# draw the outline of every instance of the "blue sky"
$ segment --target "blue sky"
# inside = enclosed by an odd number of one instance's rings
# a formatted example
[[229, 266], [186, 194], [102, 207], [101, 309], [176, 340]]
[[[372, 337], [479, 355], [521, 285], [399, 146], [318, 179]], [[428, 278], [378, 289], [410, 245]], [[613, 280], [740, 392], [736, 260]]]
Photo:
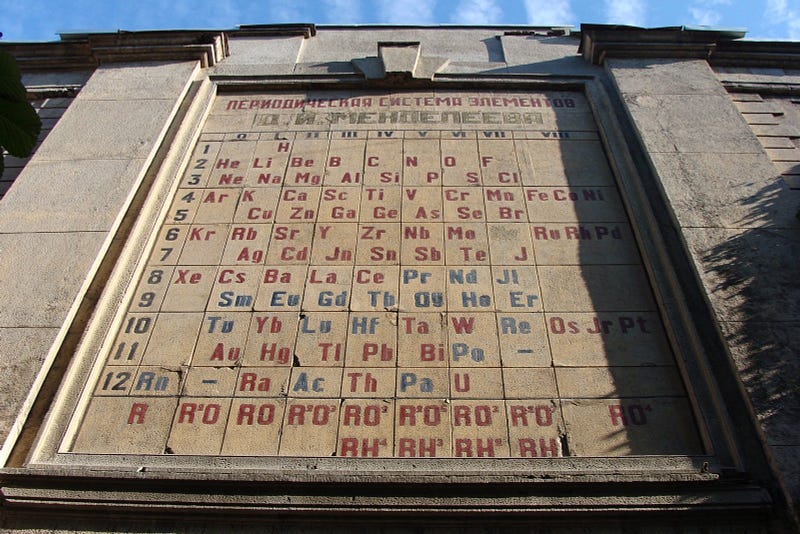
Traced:
[[569, 25], [577, 27], [582, 23], [609, 23], [653, 27], [691, 25], [702, 25], [748, 29], [747, 39], [800, 40], [800, 0], [213, 0], [138, 0], [123, 2], [104, 0], [6, 0], [0, 12], [0, 28], [5, 42], [58, 40], [57, 32], [190, 28], [227, 29], [243, 24], [302, 22], [321, 24], [502, 24]]

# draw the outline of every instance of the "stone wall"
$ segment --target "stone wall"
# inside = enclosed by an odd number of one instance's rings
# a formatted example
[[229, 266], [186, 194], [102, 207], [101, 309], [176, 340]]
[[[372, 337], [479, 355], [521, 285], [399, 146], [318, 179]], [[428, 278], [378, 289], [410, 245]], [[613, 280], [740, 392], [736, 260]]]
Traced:
[[[760, 421], [773, 460], [796, 500], [800, 495], [795, 422], [798, 413], [795, 377], [797, 364], [790, 348], [796, 338], [798, 294], [795, 282], [797, 247], [795, 236], [799, 225], [795, 215], [800, 204], [800, 196], [792, 186], [795, 127], [790, 98], [763, 104], [756, 95], [734, 94], [733, 103], [712, 69], [703, 61], [669, 60], [611, 60], [606, 62], [653, 164], [675, 219], [662, 224], [676, 224], [689, 250], [752, 405]], [[719, 77], [731, 78], [726, 72]]]
[[[124, 67], [102, 67], [97, 69], [31, 158], [0, 205], [0, 281], [8, 298], [0, 314], [0, 334], [2, 338], [2, 365], [9, 371], [2, 373], [8, 387], [4, 389], [2, 430], [4, 438], [15, 437], [21, 429], [15, 421], [16, 414], [27, 412], [44, 377], [39, 370], [51, 367], [59, 343], [63, 340], [86, 295], [88, 279], [96, 270], [98, 261], [109, 247], [121, 222], [121, 217], [152, 162], [164, 134], [195, 72], [196, 63], [158, 63]], [[76, 143], [76, 131], [88, 136]]]
[[[752, 73], [712, 68], [703, 47], [716, 47], [717, 34], [601, 28], [608, 40], [584, 41], [582, 58], [577, 37], [560, 28], [362, 28], [253, 26], [222, 34], [188, 33], [92, 35], [62, 45], [72, 51], [78, 47], [93, 67], [65, 76], [81, 88], [66, 110], [63, 100], [45, 100], [40, 113], [64, 113], [28, 163], [11, 162], [17, 179], [0, 202], [0, 293], [7, 297], [0, 311], [0, 368], [4, 371], [0, 437], [4, 438], [6, 526], [39, 528], [25, 510], [66, 502], [142, 510], [156, 498], [178, 503], [163, 514], [187, 512], [190, 501], [210, 517], [249, 505], [261, 513], [293, 515], [311, 509], [322, 516], [347, 515], [351, 500], [362, 499], [373, 518], [392, 508], [395, 517], [415, 518], [434, 508], [422, 479], [440, 483], [436, 505], [458, 524], [460, 510], [502, 520], [534, 521], [544, 512], [566, 518], [577, 507], [606, 518], [640, 510], [674, 513], [677, 529], [709, 524], [700, 515], [741, 513], [749, 529], [784, 527], [789, 498], [800, 499], [800, 477], [795, 349], [800, 323], [796, 283], [798, 189], [794, 189], [797, 145], [794, 98], [760, 93], [753, 86], [773, 82]], [[106, 413], [92, 412], [96, 434], [66, 429], [86, 382], [101, 371], [91, 360], [106, 357], [98, 347], [127, 304], [126, 286], [133, 292], [146, 264], [146, 237], [156, 231], [203, 127], [211, 143], [234, 142], [224, 136], [258, 127], [259, 116], [211, 111], [215, 93], [233, 110], [225, 96], [255, 91], [306, 94], [309, 88], [339, 96], [341, 91], [484, 91], [489, 103], [495, 91], [581, 91], [598, 129], [590, 132], [601, 161], [601, 142], [643, 259], [634, 276], [648, 281], [639, 288], [616, 266], [600, 273], [583, 244], [582, 261], [567, 269], [576, 288], [555, 277], [542, 284], [542, 296], [558, 294], [559, 312], [606, 313], [600, 297], [609, 291], [635, 311], [660, 316], [677, 360], [661, 366], [686, 383], [632, 373], [628, 361], [576, 374], [565, 397], [595, 397], [600, 414], [585, 421], [610, 420], [623, 428], [601, 433], [572, 451], [560, 440], [558, 470], [546, 464], [472, 463], [467, 475], [473, 494], [447, 481], [462, 474], [456, 457], [408, 471], [405, 463], [371, 463], [365, 472], [304, 451], [301, 438], [282, 463], [215, 455], [205, 463], [192, 458], [192, 451], [207, 451], [208, 440], [184, 439], [184, 458], [168, 445], [143, 460], [134, 449], [105, 450], [98, 440], [113, 439]], [[691, 432], [691, 446], [671, 448], [672, 427], [690, 428], [692, 416], [663, 419], [655, 431], [631, 428], [646, 421], [643, 402], [626, 418], [622, 403], [606, 407], [608, 397], [653, 398], [660, 386], [698, 419], [699, 438]], [[61, 54], [39, 50], [49, 63], [33, 63], [25, 83], [44, 87]], [[245, 483], [243, 487], [226, 486], [226, 495], [186, 493], [186, 487], [219, 479]], [[587, 285], [589, 309], [567, 309], [570, 296], [581, 295]], [[86, 436], [73, 459], [64, 432]], [[590, 351], [612, 350], [616, 337], [604, 336], [604, 346]], [[792, 71], [768, 74], [796, 84]], [[100, 488], [84, 496], [77, 481]], [[577, 434], [596, 423], [579, 423], [570, 429]], [[519, 211], [537, 211], [520, 200]], [[119, 524], [91, 527], [118, 531]], [[586, 508], [582, 491], [594, 494]], [[360, 495], [364, 483], [376, 494]], [[632, 436], [649, 447], [636, 449]], [[526, 396], [524, 384], [513, 395]], [[92, 453], [122, 453], [90, 458]]]

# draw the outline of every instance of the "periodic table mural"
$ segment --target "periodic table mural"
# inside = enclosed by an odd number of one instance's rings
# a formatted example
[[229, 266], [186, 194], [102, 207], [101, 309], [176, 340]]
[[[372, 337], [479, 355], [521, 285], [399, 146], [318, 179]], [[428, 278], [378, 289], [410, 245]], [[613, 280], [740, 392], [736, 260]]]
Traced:
[[539, 458], [703, 453], [691, 407], [661, 320], [631, 226], [586, 98], [579, 92], [308, 92], [219, 95], [161, 217], [135, 280], [75, 415], [66, 452], [89, 454], [400, 458]]

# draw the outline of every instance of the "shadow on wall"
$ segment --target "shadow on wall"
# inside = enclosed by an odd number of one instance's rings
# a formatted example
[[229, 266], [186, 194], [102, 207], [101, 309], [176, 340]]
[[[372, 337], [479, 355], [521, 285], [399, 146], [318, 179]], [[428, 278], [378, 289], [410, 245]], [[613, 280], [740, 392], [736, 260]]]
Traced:
[[482, 41], [486, 47], [487, 55], [487, 62], [505, 62], [505, 57], [501, 41], [498, 37], [493, 37], [480, 40]]
[[[592, 111], [585, 104], [582, 110], [566, 108], [555, 109], [559, 139], [535, 141], [533, 160], [537, 187], [554, 198], [561, 198], [561, 208], [545, 212], [545, 201], [532, 217], [532, 231], [547, 326], [566, 430], [570, 456], [691, 455], [705, 454], [691, 409], [634, 236], [634, 232], [597, 131]], [[549, 175], [535, 164], [546, 161], [545, 153], [556, 155], [562, 170]]]
[[[711, 294], [723, 332], [774, 457], [795, 501], [800, 500], [800, 354], [800, 286], [798, 279], [800, 260], [800, 233], [794, 215], [800, 206], [800, 194], [790, 189], [781, 177], [777, 176], [773, 181], [742, 201], [750, 213], [740, 224], [749, 228], [729, 229], [708, 229], [710, 241], [717, 242], [703, 257], [704, 269], [712, 281]], [[800, 172], [799, 164], [794, 172]]]

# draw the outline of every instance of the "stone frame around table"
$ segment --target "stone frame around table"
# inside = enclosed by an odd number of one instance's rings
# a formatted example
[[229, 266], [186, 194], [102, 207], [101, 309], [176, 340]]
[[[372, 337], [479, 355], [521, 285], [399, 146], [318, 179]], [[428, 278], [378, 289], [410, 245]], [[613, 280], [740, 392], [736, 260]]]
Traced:
[[[140, 189], [142, 210], [125, 216], [131, 220], [130, 236], [119, 236], [118, 256], [96, 261], [94, 288], [105, 288], [46, 417], [30, 428], [42, 428], [34, 443], [30, 433], [18, 441], [2, 477], [6, 502], [19, 504], [77, 500], [82, 506], [143, 507], [153, 495], [170, 495], [173, 510], [257, 508], [261, 513], [324, 509], [344, 512], [353, 508], [351, 496], [363, 493], [361, 488], [377, 488], [357, 508], [373, 512], [389, 506], [398, 511], [441, 510], [440, 504], [426, 498], [429, 483], [438, 486], [445, 500], [460, 499], [465, 503], [459, 512], [495, 510], [510, 513], [565, 511], [578, 505], [581, 487], [593, 493], [592, 511], [700, 509], [732, 506], [738, 509], [764, 510], [771, 499], [763, 489], [736, 483], [746, 471], [732, 426], [693, 322], [694, 310], [689, 310], [670, 260], [671, 256], [651, 206], [652, 198], [630, 153], [643, 151], [624, 137], [620, 108], [613, 104], [603, 83], [590, 77], [436, 76], [432, 81], [410, 81], [394, 89], [511, 89], [580, 91], [587, 98], [628, 214], [666, 329], [693, 405], [707, 455], [607, 458], [565, 458], [536, 460], [388, 459], [171, 457], [58, 454], [59, 443], [103, 342], [130, 282], [137, 279], [137, 263], [169, 197], [169, 187], [177, 187], [176, 175], [188, 159], [217, 93], [241, 90], [318, 89], [385, 89], [383, 81], [365, 82], [354, 77], [284, 78], [267, 80], [221, 77], [195, 81], [187, 96], [156, 161], [151, 168], [152, 186]], [[185, 491], [201, 482], [220, 485], [235, 493], [241, 483], [242, 495], [227, 493], [225, 497]], [[499, 505], [498, 500], [510, 490], [517, 496]], [[96, 484], [99, 490], [83, 495], [81, 487]], [[253, 496], [254, 488], [268, 488], [265, 495]], [[470, 498], [461, 495], [468, 486]]]

